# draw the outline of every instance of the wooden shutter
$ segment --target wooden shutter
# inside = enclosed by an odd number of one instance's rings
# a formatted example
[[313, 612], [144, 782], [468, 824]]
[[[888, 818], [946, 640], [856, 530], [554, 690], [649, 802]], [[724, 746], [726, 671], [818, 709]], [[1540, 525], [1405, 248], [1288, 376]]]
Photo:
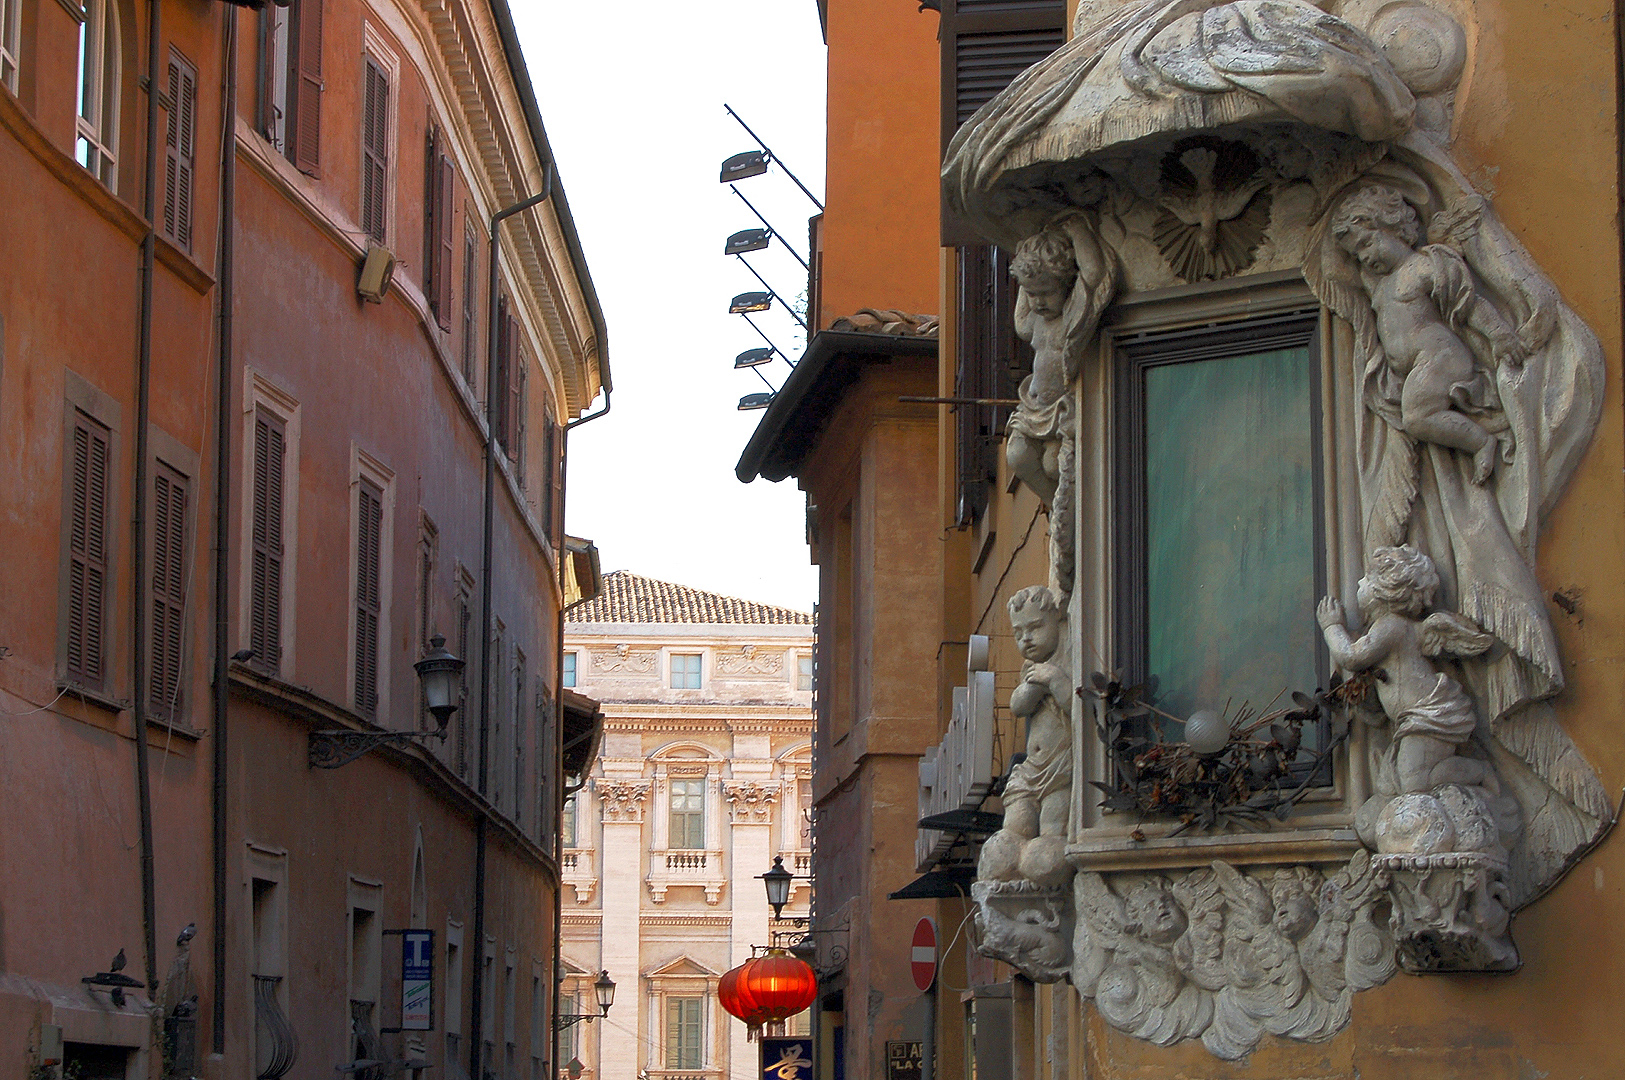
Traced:
[[505, 390], [503, 437], [504, 447], [510, 461], [519, 464], [519, 447], [523, 434], [522, 402], [524, 373], [523, 357], [518, 347], [520, 326], [517, 319], [510, 315], [506, 319], [504, 344], [503, 371]]
[[453, 229], [455, 184], [455, 174], [449, 157], [443, 152], [438, 154], [436, 161], [436, 191], [437, 199], [434, 244], [436, 256], [433, 300], [438, 323], [443, 330], [451, 330], [452, 296], [452, 280], [454, 261], [454, 233]]
[[438, 189], [438, 129], [431, 119], [427, 126], [424, 175], [423, 243], [423, 289], [432, 311], [440, 315], [437, 302], [437, 286], [441, 269], [438, 265], [437, 228]]
[[354, 696], [356, 712], [370, 718], [376, 714], [379, 654], [379, 622], [381, 606], [382, 491], [364, 477], [358, 484], [356, 555], [356, 594], [355, 679]]
[[250, 580], [250, 646], [254, 651], [253, 664], [275, 675], [280, 667], [283, 546], [285, 428], [280, 420], [261, 410], [256, 414], [255, 429], [252, 522], [252, 562]]
[[[1066, 7], [1064, 0], [942, 0], [940, 29], [941, 55], [941, 146], [945, 150], [960, 125], [1007, 86], [1025, 69], [1049, 55], [1065, 41]], [[943, 204], [942, 246], [956, 246], [980, 241], [964, 222], [950, 214]]]
[[111, 475], [111, 438], [109, 430], [79, 412], [74, 413], [70, 452], [68, 543], [69, 555], [67, 592], [66, 673], [69, 679], [90, 689], [106, 688], [106, 622], [110, 587], [108, 557], [108, 521]]
[[[1015, 398], [1022, 374], [1031, 365], [1031, 349], [1015, 335], [1013, 321], [1015, 287], [1009, 273], [1009, 257], [998, 248], [986, 245], [960, 247], [957, 251], [955, 397], [987, 401], [1008, 400]], [[1005, 426], [1012, 409], [1009, 405], [963, 404], [955, 405], [957, 500], [956, 520], [962, 525], [974, 524], [985, 508], [997, 475]]]
[[508, 456], [514, 464], [519, 483], [523, 488], [525, 481], [525, 450], [528, 425], [526, 393], [528, 382], [528, 367], [522, 354], [518, 354], [512, 366], [513, 385], [510, 400], [513, 417], [511, 427], [513, 434], [512, 444], [508, 448]]
[[293, 151], [292, 158], [297, 168], [311, 175], [318, 175], [320, 166], [320, 106], [323, 87], [322, 62], [323, 0], [295, 0], [293, 25], [290, 30], [290, 40], [296, 53], [290, 138]]
[[387, 152], [389, 86], [388, 77], [380, 65], [369, 57], [365, 59], [364, 72], [362, 133], [363, 148], [361, 206], [362, 228], [380, 244], [386, 240]]
[[160, 461], [154, 471], [152, 499], [152, 575], [150, 600], [151, 628], [149, 643], [149, 709], [154, 716], [172, 721], [180, 717], [182, 705], [182, 654], [184, 630], [186, 565], [185, 558], [189, 483], [187, 477]]
[[192, 236], [192, 210], [195, 173], [195, 118], [197, 75], [195, 67], [172, 49], [168, 69], [168, 122], [166, 132], [164, 203], [162, 221], [163, 232], [181, 248], [190, 252]]
[[565, 463], [563, 459], [563, 429], [552, 416], [551, 408], [546, 408], [544, 419], [546, 440], [544, 444], [545, 464], [548, 474], [544, 499], [545, 513], [542, 521], [557, 551], [562, 551], [563, 537]]
[[499, 297], [498, 304], [496, 356], [495, 385], [486, 387], [489, 414], [493, 429], [493, 437], [506, 446], [508, 439], [506, 398], [509, 375], [512, 340], [512, 321], [507, 314], [508, 308], [506, 297]]
[[458, 774], [466, 779], [468, 771], [468, 720], [470, 696], [468, 689], [468, 674], [473, 665], [469, 652], [470, 639], [469, 630], [471, 616], [468, 594], [458, 593], [457, 655], [465, 660], [465, 665], [460, 675], [460, 701], [461, 707], [456, 715], [458, 723], [455, 740], [455, 767]]
[[475, 356], [478, 344], [476, 318], [478, 246], [473, 228], [465, 222], [465, 231], [462, 310], [463, 320], [463, 355], [462, 360], [464, 379], [471, 389], [474, 384]]

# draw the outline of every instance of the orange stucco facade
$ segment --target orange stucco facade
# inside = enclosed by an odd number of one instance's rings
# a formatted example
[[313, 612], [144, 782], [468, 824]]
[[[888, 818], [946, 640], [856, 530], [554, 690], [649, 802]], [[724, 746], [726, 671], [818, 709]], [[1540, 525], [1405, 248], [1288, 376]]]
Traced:
[[[312, 0], [263, 13], [219, 3], [93, 1], [86, 18], [110, 27], [118, 122], [99, 131], [117, 166], [97, 177], [74, 159], [80, 27], [68, 4], [22, 0], [13, 38], [16, 79], [0, 91], [0, 540], [10, 555], [0, 575], [0, 820], [0, 1078], [324, 1077], [363, 1058], [452, 1080], [470, 1069], [538, 1076], [552, 1064], [562, 727], [594, 722], [585, 698], [565, 709], [558, 665], [561, 608], [582, 592], [562, 534], [564, 428], [609, 385], [604, 326], [559, 183], [547, 203], [505, 225], [500, 273], [508, 386], [487, 385], [489, 216], [541, 188], [552, 164], [505, 3], [444, 4], [435, 24], [419, 5]], [[162, 100], [155, 153], [161, 170], [171, 110], [193, 109], [190, 235], [167, 228], [166, 184], [159, 182], [152, 283], [145, 573], [135, 574], [146, 114], [147, 33], [156, 11], [162, 64], [176, 56], [197, 71], [193, 95]], [[268, 131], [262, 90], [271, 15], [321, 15], [305, 46], [321, 59], [317, 160], [295, 163]], [[427, 1029], [401, 1034], [401, 929], [432, 930], [433, 1014]], [[415, 668], [437, 633], [466, 665], [450, 722], [437, 739]], [[439, 299], [431, 301], [426, 147], [432, 123], [450, 181]], [[102, 618], [87, 617], [80, 577], [87, 520], [106, 572]], [[381, 204], [363, 198], [364, 113], [386, 132]], [[392, 285], [373, 303], [356, 288], [367, 248], [382, 244], [396, 259]], [[488, 452], [492, 470], [489, 648], [482, 633], [483, 493]], [[387, 73], [387, 109], [367, 115], [362, 88], [366, 61]], [[161, 594], [174, 598], [173, 638], [146, 634]], [[135, 678], [138, 632], [150, 679], [162, 663], [173, 684], [154, 690]], [[150, 810], [140, 805], [135, 738], [145, 737]], [[228, 127], [223, 86], [234, 47], [238, 99]], [[333, 769], [333, 762], [368, 740], [377, 748]], [[227, 572], [216, 575], [217, 523]]]

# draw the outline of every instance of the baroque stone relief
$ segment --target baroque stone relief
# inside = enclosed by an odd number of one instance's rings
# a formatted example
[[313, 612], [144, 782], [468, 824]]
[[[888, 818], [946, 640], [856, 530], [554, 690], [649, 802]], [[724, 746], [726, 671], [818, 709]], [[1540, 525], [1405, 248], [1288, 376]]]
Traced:
[[609, 673], [645, 674], [658, 672], [660, 661], [659, 653], [654, 651], [634, 651], [626, 644], [617, 644], [612, 653], [598, 652], [593, 653], [593, 667], [595, 671]]
[[723, 788], [725, 798], [729, 805], [732, 824], [762, 824], [769, 823], [779, 795], [778, 785], [753, 781], [725, 781]]
[[782, 652], [769, 650], [765, 651], [753, 644], [743, 645], [738, 652], [718, 652], [715, 660], [717, 673], [721, 675], [746, 676], [771, 676], [779, 674], [782, 668], [783, 656]]
[[[1036, 355], [1007, 432], [1007, 463], [1050, 510], [1050, 579], [1013, 597], [1010, 612], [1023, 663], [1010, 712], [1026, 722], [1028, 756], [1009, 773], [1003, 829], [984, 844], [975, 891], [982, 949], [1043, 982], [1068, 977], [1114, 1027], [1160, 1044], [1198, 1037], [1218, 1057], [1243, 1057], [1265, 1033], [1313, 1041], [1331, 1037], [1348, 1023], [1350, 994], [1407, 972], [1506, 971], [1519, 966], [1509, 919], [1546, 890], [1614, 818], [1610, 799], [1549, 705], [1563, 690], [1563, 664], [1534, 559], [1540, 527], [1574, 472], [1599, 419], [1604, 374], [1599, 342], [1452, 159], [1448, 144], [1471, 31], [1441, 8], [1413, 2], [1269, 0], [1083, 0], [1070, 42], [1022, 75], [959, 130], [944, 162], [944, 199], [1013, 254], [1017, 329]], [[1316, 612], [1358, 734], [1347, 743], [1369, 777], [1369, 798], [1347, 809], [1346, 844], [1300, 864], [1238, 867], [1224, 861], [1154, 873], [1079, 867], [1073, 779], [1093, 730], [1073, 702], [1088, 672], [1079, 664], [1077, 499], [1080, 373], [1098, 348], [1100, 318], [1119, 295], [1281, 270], [1298, 272], [1341, 328], [1325, 337], [1356, 393], [1332, 454], [1357, 480], [1345, 515], [1366, 576], [1346, 572]]]
[[641, 823], [644, 819], [647, 802], [652, 785], [647, 781], [605, 780], [594, 781], [594, 792], [600, 801], [605, 822]]

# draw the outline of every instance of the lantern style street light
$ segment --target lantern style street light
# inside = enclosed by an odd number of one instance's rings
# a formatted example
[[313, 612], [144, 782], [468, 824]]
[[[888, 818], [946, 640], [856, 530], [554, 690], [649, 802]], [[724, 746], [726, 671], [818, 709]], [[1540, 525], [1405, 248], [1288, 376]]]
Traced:
[[785, 869], [782, 864], [782, 856], [775, 856], [772, 868], [759, 877], [764, 881], [768, 904], [773, 908], [775, 920], [781, 918], [782, 908], [788, 904], [792, 884], [795, 876]]
[[598, 1014], [586, 1013], [556, 1015], [554, 1023], [555, 1029], [561, 1031], [577, 1023], [591, 1021], [607, 1015], [613, 1002], [616, 986], [615, 982], [609, 978], [607, 970], [601, 970], [599, 977], [592, 985], [600, 1011]]
[[433, 730], [392, 731], [371, 731], [343, 728], [312, 732], [309, 737], [308, 762], [314, 768], [335, 769], [347, 764], [380, 745], [389, 744], [403, 745], [415, 740], [433, 738], [445, 740], [449, 718], [460, 708], [461, 676], [466, 662], [447, 651], [444, 636], [437, 634], [430, 639], [430, 653], [413, 665], [420, 682], [426, 707], [437, 724]]

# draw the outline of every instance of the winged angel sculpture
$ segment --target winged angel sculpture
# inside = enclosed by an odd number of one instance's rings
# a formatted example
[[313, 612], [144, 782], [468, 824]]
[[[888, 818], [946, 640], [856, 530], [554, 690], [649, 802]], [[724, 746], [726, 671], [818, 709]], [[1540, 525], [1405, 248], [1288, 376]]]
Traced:
[[[1368, 568], [1364, 590], [1345, 580], [1318, 616], [1343, 674], [1374, 683], [1360, 740], [1374, 794], [1353, 818], [1365, 851], [1322, 883], [1316, 868], [1244, 872], [1219, 864], [1168, 882], [1126, 872], [1076, 874], [1072, 980], [1114, 1026], [1159, 1043], [1200, 1036], [1219, 1055], [1243, 1053], [1263, 1032], [1324, 1039], [1347, 1021], [1349, 993], [1383, 980], [1398, 962], [1411, 970], [1492, 970], [1517, 965], [1505, 920], [1548, 888], [1615, 815], [1596, 775], [1560, 725], [1550, 702], [1564, 691], [1564, 666], [1535, 563], [1538, 535], [1589, 443], [1600, 415], [1604, 372], [1600, 343], [1453, 160], [1448, 144], [1473, 29], [1419, 0], [1082, 0], [1069, 42], [1024, 73], [961, 127], [944, 158], [944, 200], [998, 244], [1053, 253], [1022, 282], [1034, 345], [1050, 345], [1070, 384], [1088, 356], [1101, 311], [1113, 295], [1252, 272], [1298, 270], [1338, 323], [1327, 337], [1349, 415], [1334, 422], [1339, 477], [1337, 546], [1358, 548]], [[1043, 409], [1069, 398], [1035, 373], [1029, 416], [1012, 425], [1012, 466], [1059, 502], [1069, 495], [1063, 442]], [[1072, 551], [1051, 550], [1051, 582], [1070, 592]]]

